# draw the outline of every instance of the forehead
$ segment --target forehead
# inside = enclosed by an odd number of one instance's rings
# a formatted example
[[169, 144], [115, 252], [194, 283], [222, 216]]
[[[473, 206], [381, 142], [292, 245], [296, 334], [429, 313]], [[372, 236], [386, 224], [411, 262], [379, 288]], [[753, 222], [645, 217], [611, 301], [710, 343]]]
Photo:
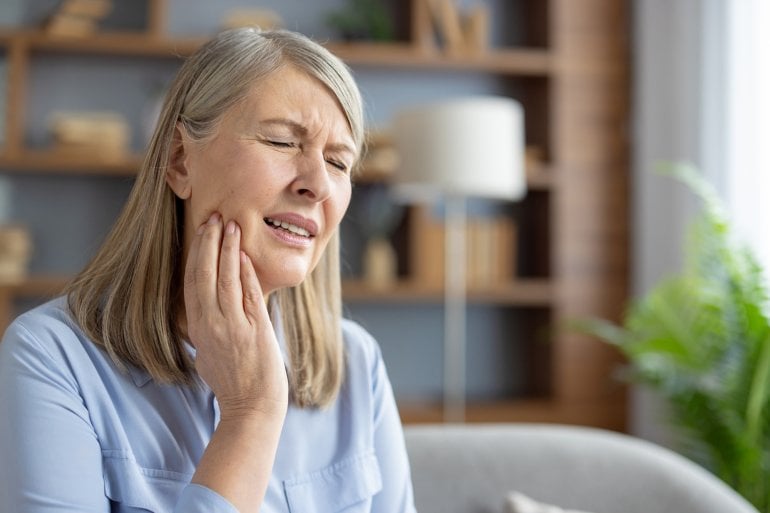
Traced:
[[291, 65], [284, 65], [254, 83], [249, 89], [241, 105], [244, 114], [253, 114], [259, 116], [278, 114], [286, 115], [291, 114], [304, 117], [306, 122], [317, 120], [333, 121], [337, 124], [342, 124], [350, 132], [346, 115], [336, 95], [324, 84], [318, 79]]

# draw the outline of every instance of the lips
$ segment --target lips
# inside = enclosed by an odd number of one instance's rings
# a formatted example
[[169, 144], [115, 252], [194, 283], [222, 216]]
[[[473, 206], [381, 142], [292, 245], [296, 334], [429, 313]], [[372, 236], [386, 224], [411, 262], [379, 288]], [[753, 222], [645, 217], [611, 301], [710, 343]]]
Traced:
[[311, 220], [295, 214], [283, 214], [279, 215], [274, 215], [264, 218], [265, 223], [275, 229], [284, 230], [295, 235], [307, 238], [312, 238], [316, 236], [318, 231], [316, 223]]

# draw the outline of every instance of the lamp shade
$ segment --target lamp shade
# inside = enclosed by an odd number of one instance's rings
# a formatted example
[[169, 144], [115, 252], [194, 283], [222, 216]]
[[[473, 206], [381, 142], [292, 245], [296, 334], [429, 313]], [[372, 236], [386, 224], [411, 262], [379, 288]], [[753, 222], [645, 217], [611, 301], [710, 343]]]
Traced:
[[397, 194], [412, 199], [428, 199], [440, 195], [518, 200], [526, 193], [524, 166], [524, 128], [523, 109], [517, 101], [507, 97], [481, 96], [455, 99], [401, 111], [394, 117], [393, 136], [400, 163], [395, 172], [394, 181]]

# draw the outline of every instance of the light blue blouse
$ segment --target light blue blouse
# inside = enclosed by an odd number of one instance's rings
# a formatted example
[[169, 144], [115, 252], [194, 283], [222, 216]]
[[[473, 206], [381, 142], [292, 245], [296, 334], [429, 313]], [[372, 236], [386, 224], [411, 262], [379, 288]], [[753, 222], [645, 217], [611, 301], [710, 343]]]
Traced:
[[[65, 298], [59, 298], [22, 315], [9, 327], [0, 346], [0, 509], [3, 513], [94, 512], [135, 512], [236, 513], [234, 506], [209, 488], [189, 483], [218, 421], [218, 405], [207, 386], [187, 387], [156, 384], [143, 370], [130, 366], [122, 373], [104, 351], [86, 338], [67, 313]], [[347, 359], [346, 380], [336, 401], [326, 410], [289, 408], [269, 485], [261, 513], [414, 512], [411, 481], [401, 425], [387, 374], [376, 341], [362, 328], [351, 321], [342, 322]]]

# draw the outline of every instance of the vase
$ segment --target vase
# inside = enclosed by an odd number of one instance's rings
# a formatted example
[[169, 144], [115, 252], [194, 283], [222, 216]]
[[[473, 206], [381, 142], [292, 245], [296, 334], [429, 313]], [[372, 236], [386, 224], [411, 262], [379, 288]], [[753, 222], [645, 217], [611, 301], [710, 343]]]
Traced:
[[374, 238], [367, 243], [365, 250], [363, 261], [364, 280], [369, 287], [376, 289], [384, 289], [393, 285], [396, 279], [397, 273], [397, 258], [395, 250], [387, 239], [383, 238]]

